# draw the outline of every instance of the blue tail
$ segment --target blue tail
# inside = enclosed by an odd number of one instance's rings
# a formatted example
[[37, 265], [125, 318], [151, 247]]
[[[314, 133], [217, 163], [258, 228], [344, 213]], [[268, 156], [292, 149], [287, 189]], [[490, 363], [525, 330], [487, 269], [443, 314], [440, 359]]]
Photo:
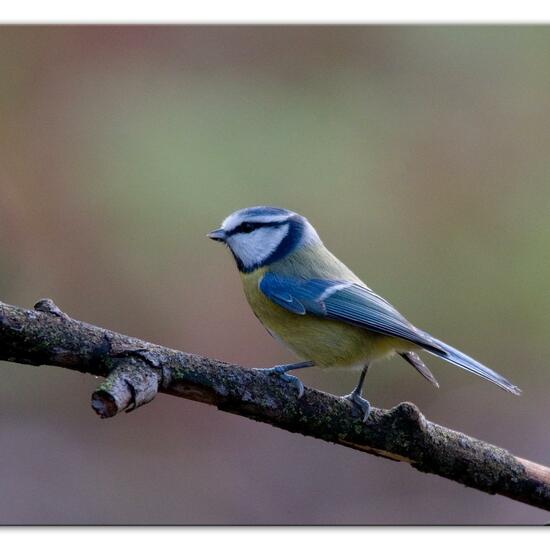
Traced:
[[439, 351], [435, 348], [425, 349], [430, 353], [446, 360], [497, 385], [503, 389], [516, 395], [520, 395], [521, 391], [518, 387], [514, 385], [504, 377], [456, 349], [448, 345], [443, 342], [431, 337], [432, 341], [442, 349]]

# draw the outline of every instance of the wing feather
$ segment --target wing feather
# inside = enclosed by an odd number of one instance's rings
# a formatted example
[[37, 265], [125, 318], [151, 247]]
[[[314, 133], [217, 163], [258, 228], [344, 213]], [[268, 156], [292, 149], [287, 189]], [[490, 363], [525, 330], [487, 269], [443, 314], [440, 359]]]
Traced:
[[[416, 344], [430, 352], [462, 368], [494, 383], [509, 392], [518, 394], [522, 391], [501, 375], [456, 349], [413, 326], [390, 304], [367, 287], [353, 282], [339, 280], [303, 279], [283, 276], [267, 272], [259, 282], [259, 289], [268, 298], [280, 306], [299, 315], [309, 314], [328, 319], [336, 320], [381, 334], [402, 339]], [[405, 359], [411, 363], [422, 375], [436, 385], [435, 378], [415, 354], [404, 354]]]
[[310, 279], [306, 280], [278, 275], [267, 272], [260, 281], [259, 288], [270, 300], [292, 312], [301, 315], [309, 314], [350, 324], [375, 332], [409, 341], [431, 350], [441, 352], [443, 351], [429, 335], [417, 329], [410, 323], [388, 302], [366, 287], [355, 283], [337, 280]]

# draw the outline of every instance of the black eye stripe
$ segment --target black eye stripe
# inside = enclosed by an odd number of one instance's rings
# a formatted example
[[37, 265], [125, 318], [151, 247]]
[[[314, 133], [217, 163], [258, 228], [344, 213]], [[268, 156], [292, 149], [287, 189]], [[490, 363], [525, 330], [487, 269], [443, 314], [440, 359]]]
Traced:
[[283, 221], [265, 222], [243, 222], [231, 230], [226, 232], [226, 236], [231, 236], [237, 234], [245, 234], [250, 233], [255, 230], [262, 227], [274, 227], [279, 226], [285, 224], [289, 220], [281, 220]]
[[240, 225], [238, 229], [240, 233], [249, 233], [255, 230], [259, 226], [249, 222], [245, 222], [241, 224]]

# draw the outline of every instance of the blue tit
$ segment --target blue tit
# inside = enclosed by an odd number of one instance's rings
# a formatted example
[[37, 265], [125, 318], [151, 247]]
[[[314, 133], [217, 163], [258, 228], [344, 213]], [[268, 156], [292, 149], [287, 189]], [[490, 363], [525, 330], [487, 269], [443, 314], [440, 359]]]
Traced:
[[236, 211], [227, 217], [220, 228], [208, 234], [211, 239], [225, 243], [233, 255], [240, 273], [246, 297], [253, 312], [271, 335], [282, 342], [304, 361], [270, 368], [269, 372], [296, 386], [301, 397], [303, 386], [297, 377], [287, 374], [291, 370], [313, 366], [324, 367], [361, 367], [362, 371], [357, 385], [352, 392], [344, 397], [360, 410], [365, 421], [370, 413], [370, 404], [362, 395], [363, 382], [369, 366], [376, 361], [398, 354], [437, 388], [439, 384], [416, 352], [424, 350], [485, 379], [514, 394], [519, 394], [520, 390], [505, 378], [467, 355], [415, 327], [388, 302], [376, 294], [324, 246], [316, 231], [306, 218], [292, 211], [275, 207], [257, 206]]

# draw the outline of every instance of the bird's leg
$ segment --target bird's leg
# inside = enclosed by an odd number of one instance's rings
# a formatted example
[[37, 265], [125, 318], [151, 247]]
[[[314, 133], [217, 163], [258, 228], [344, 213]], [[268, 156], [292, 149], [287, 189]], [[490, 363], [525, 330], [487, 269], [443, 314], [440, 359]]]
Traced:
[[265, 372], [265, 373], [277, 376], [296, 387], [298, 391], [298, 398], [302, 397], [304, 390], [304, 386], [300, 379], [295, 376], [286, 373], [290, 371], [310, 367], [314, 365], [314, 361], [305, 361], [303, 362], [295, 363], [291, 364], [277, 365], [271, 368], [263, 369], [252, 369]]
[[367, 363], [363, 368], [357, 384], [353, 391], [349, 394], [342, 397], [352, 402], [351, 403], [355, 406], [360, 409], [363, 414], [363, 422], [366, 422], [370, 413], [371, 407], [369, 401], [362, 397], [362, 389], [369, 365]]

